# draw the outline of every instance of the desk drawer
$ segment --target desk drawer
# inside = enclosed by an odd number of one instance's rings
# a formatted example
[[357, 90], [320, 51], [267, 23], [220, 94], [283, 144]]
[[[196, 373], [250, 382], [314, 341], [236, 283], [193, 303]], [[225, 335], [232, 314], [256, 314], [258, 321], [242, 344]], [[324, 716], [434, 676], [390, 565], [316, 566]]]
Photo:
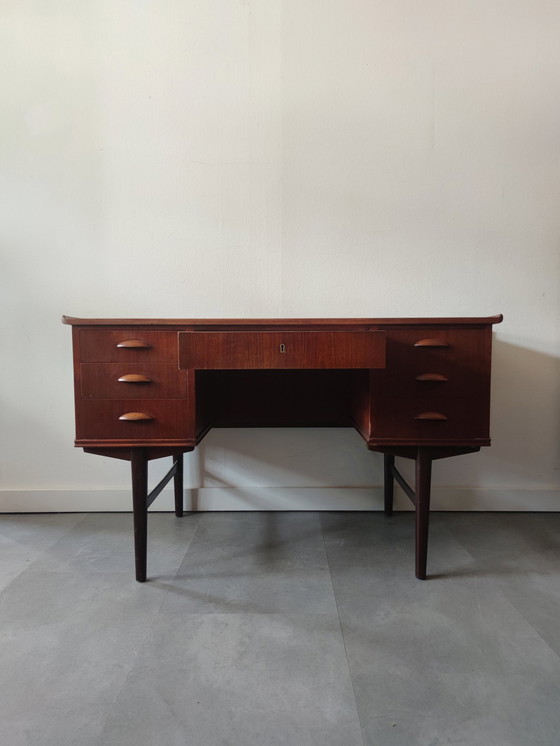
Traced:
[[126, 441], [167, 440], [183, 439], [187, 436], [189, 417], [187, 401], [183, 400], [137, 400], [85, 400], [80, 403], [77, 421], [76, 440], [121, 440]]
[[374, 412], [372, 424], [372, 434], [388, 439], [414, 439], [420, 442], [424, 440], [466, 439], [483, 439], [489, 437], [489, 426], [486, 406], [477, 406], [476, 401], [470, 398], [460, 399], [448, 396], [434, 397], [428, 395], [399, 399], [378, 399]]
[[82, 363], [80, 367], [81, 371], [81, 397], [85, 399], [137, 399], [141, 397], [145, 399], [178, 399], [186, 396], [186, 371], [181, 371], [175, 366], [156, 363]]
[[429, 389], [438, 387], [438, 380], [430, 377], [437, 376], [448, 381], [442, 389], [461, 388], [465, 391], [471, 390], [490, 378], [490, 334], [485, 330], [421, 330], [395, 330], [387, 333], [387, 364], [385, 374], [387, 384], [395, 395], [407, 396], [423, 386]]
[[382, 368], [385, 364], [385, 333], [381, 331], [275, 331], [252, 332], [234, 331], [218, 332], [179, 332], [179, 368], [206, 369], [358, 369]]
[[123, 362], [127, 363], [148, 362], [163, 362], [177, 366], [177, 332], [172, 332], [144, 330], [140, 328], [117, 331], [113, 330], [81, 330], [79, 336], [80, 362]]

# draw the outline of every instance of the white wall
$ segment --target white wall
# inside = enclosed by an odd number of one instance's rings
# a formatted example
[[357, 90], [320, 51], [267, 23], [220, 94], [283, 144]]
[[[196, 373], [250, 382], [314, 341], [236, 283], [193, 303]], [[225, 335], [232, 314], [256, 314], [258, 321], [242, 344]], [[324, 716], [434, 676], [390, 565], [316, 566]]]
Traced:
[[[560, 4], [551, 0], [425, 0], [3, 0], [1, 13], [2, 91], [0, 102], [1, 351], [0, 510], [126, 509], [129, 505], [127, 465], [74, 450], [70, 329], [59, 324], [61, 314], [115, 317], [228, 317], [478, 315], [505, 313], [496, 334], [492, 448], [481, 454], [436, 463], [435, 506], [513, 509], [560, 508], [560, 102], [558, 95]], [[188, 459], [191, 494], [200, 507], [378, 507], [381, 473], [379, 456], [369, 453], [351, 431], [213, 431], [201, 451]]]

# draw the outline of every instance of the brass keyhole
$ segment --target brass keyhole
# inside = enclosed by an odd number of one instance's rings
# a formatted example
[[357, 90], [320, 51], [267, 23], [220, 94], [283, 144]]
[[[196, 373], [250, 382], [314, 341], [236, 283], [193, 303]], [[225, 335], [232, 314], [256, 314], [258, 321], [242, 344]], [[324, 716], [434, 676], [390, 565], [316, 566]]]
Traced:
[[282, 343], [281, 345], [280, 343], [280, 353], [285, 353], [286, 349], [286, 345]]

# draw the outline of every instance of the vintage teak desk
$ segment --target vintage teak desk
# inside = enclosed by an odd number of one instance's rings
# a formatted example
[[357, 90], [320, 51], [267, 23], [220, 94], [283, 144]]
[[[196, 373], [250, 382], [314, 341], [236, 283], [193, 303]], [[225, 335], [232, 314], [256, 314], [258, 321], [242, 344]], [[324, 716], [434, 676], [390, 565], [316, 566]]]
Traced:
[[[470, 318], [209, 320], [155, 319], [83, 319], [64, 316], [62, 321], [73, 326], [76, 427], [76, 445], [85, 451], [131, 461], [136, 580], [146, 581], [147, 509], [170, 479], [174, 478], [176, 516], [183, 515], [183, 453], [192, 451], [212, 427], [356, 427], [369, 449], [385, 454], [385, 514], [392, 513], [395, 478], [416, 508], [416, 577], [425, 579], [426, 569], [432, 460], [474, 452], [490, 444], [489, 427], [492, 325], [501, 322], [502, 316]], [[148, 492], [148, 460], [172, 455], [173, 468], [154, 490]], [[395, 456], [415, 459], [415, 487], [413, 491], [395, 467]]]

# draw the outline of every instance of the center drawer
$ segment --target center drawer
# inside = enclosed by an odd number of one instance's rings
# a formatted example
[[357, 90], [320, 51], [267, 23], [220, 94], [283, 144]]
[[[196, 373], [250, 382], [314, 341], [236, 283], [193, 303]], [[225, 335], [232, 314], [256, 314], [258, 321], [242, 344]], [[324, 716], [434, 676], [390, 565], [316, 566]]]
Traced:
[[200, 332], [179, 332], [179, 368], [196, 369], [362, 369], [381, 368], [385, 366], [385, 333], [381, 331], [267, 331], [260, 332], [230, 331]]

